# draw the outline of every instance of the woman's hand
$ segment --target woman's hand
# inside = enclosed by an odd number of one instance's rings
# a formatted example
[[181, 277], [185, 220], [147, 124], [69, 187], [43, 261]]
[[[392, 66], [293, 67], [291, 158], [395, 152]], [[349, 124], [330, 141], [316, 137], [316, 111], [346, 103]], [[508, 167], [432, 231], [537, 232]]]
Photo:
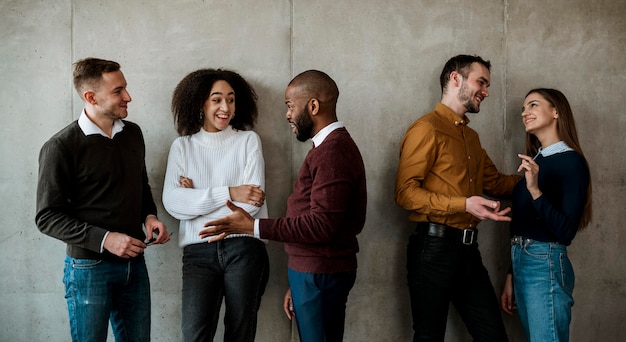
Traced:
[[237, 202], [246, 203], [259, 207], [263, 205], [265, 198], [265, 194], [261, 187], [257, 185], [242, 185], [234, 187], [229, 187], [230, 196], [232, 200]]
[[191, 179], [183, 176], [180, 176], [179, 178], [180, 182], [180, 186], [183, 188], [193, 188], [193, 183]]
[[517, 171], [520, 172], [524, 172], [526, 183], [527, 188], [531, 195], [533, 199], [536, 199], [542, 195], [542, 193], [538, 186], [538, 182], [537, 182], [539, 170], [538, 164], [534, 161], [532, 157], [528, 156], [529, 155], [518, 154], [518, 156], [521, 160], [521, 163]]
[[506, 277], [501, 296], [501, 306], [503, 311], [511, 316], [513, 313], [513, 311], [517, 309], [517, 307], [514, 295], [513, 289], [512, 274], [508, 273]]

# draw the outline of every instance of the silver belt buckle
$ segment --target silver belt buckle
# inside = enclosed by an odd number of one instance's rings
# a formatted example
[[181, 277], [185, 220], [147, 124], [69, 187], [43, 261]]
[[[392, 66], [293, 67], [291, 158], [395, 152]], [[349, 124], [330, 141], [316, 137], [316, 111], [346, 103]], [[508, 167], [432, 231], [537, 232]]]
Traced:
[[471, 229], [465, 229], [463, 230], [462, 243], [465, 245], [470, 245], [474, 243], [475, 241], [475, 239], [476, 231]]

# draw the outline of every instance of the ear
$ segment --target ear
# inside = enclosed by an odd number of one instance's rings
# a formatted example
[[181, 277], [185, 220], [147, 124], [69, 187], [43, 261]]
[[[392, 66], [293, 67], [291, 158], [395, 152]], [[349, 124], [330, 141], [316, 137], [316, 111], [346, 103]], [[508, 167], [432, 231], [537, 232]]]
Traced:
[[319, 113], [320, 105], [319, 100], [315, 98], [312, 98], [307, 105], [310, 113], [314, 116], [318, 114]]
[[455, 87], [459, 87], [459, 86], [461, 82], [462, 75], [456, 71], [452, 71], [450, 74], [449, 85], [451, 84], [452, 85]]
[[95, 96], [95, 92], [91, 90], [88, 90], [83, 93], [83, 100], [87, 103], [94, 105], [96, 104]]

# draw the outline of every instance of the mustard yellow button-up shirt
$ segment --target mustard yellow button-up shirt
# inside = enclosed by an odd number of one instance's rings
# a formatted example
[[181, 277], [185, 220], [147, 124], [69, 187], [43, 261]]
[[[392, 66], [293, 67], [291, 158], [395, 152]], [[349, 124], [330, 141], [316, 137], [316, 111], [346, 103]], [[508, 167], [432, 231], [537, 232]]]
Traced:
[[438, 102], [434, 110], [418, 119], [409, 127], [401, 144], [400, 158], [395, 187], [395, 199], [398, 205], [411, 212], [408, 220], [419, 222], [434, 222], [461, 229], [476, 227], [480, 220], [465, 211], [465, 201], [467, 197], [486, 194], [498, 198], [510, 196], [514, 185], [522, 178], [517, 175], [504, 175], [499, 172], [481, 145], [478, 134], [468, 126], [469, 120], [466, 116], [461, 118], [445, 105]]

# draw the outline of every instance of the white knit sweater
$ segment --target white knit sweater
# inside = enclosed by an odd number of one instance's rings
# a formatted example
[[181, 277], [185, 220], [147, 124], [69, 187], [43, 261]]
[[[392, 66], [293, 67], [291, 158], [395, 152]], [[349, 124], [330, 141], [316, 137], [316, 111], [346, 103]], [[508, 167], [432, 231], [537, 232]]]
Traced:
[[[229, 126], [222, 131], [213, 133], [202, 129], [194, 135], [179, 137], [172, 143], [169, 154], [163, 189], [163, 204], [168, 213], [180, 221], [179, 230], [179, 243], [180, 247], [196, 243], [207, 242], [207, 239], [201, 239], [198, 235], [205, 222], [223, 217], [231, 214], [231, 210], [225, 206], [225, 201], [230, 200], [229, 187], [247, 184], [260, 186], [265, 192], [265, 174], [261, 143], [257, 133], [250, 131], [238, 131]], [[233, 202], [256, 218], [264, 218], [268, 216], [266, 203], [261, 208], [245, 203]], [[192, 180], [194, 189], [181, 188], [179, 176], [184, 176]], [[232, 235], [228, 237], [236, 237], [242, 235]]]

